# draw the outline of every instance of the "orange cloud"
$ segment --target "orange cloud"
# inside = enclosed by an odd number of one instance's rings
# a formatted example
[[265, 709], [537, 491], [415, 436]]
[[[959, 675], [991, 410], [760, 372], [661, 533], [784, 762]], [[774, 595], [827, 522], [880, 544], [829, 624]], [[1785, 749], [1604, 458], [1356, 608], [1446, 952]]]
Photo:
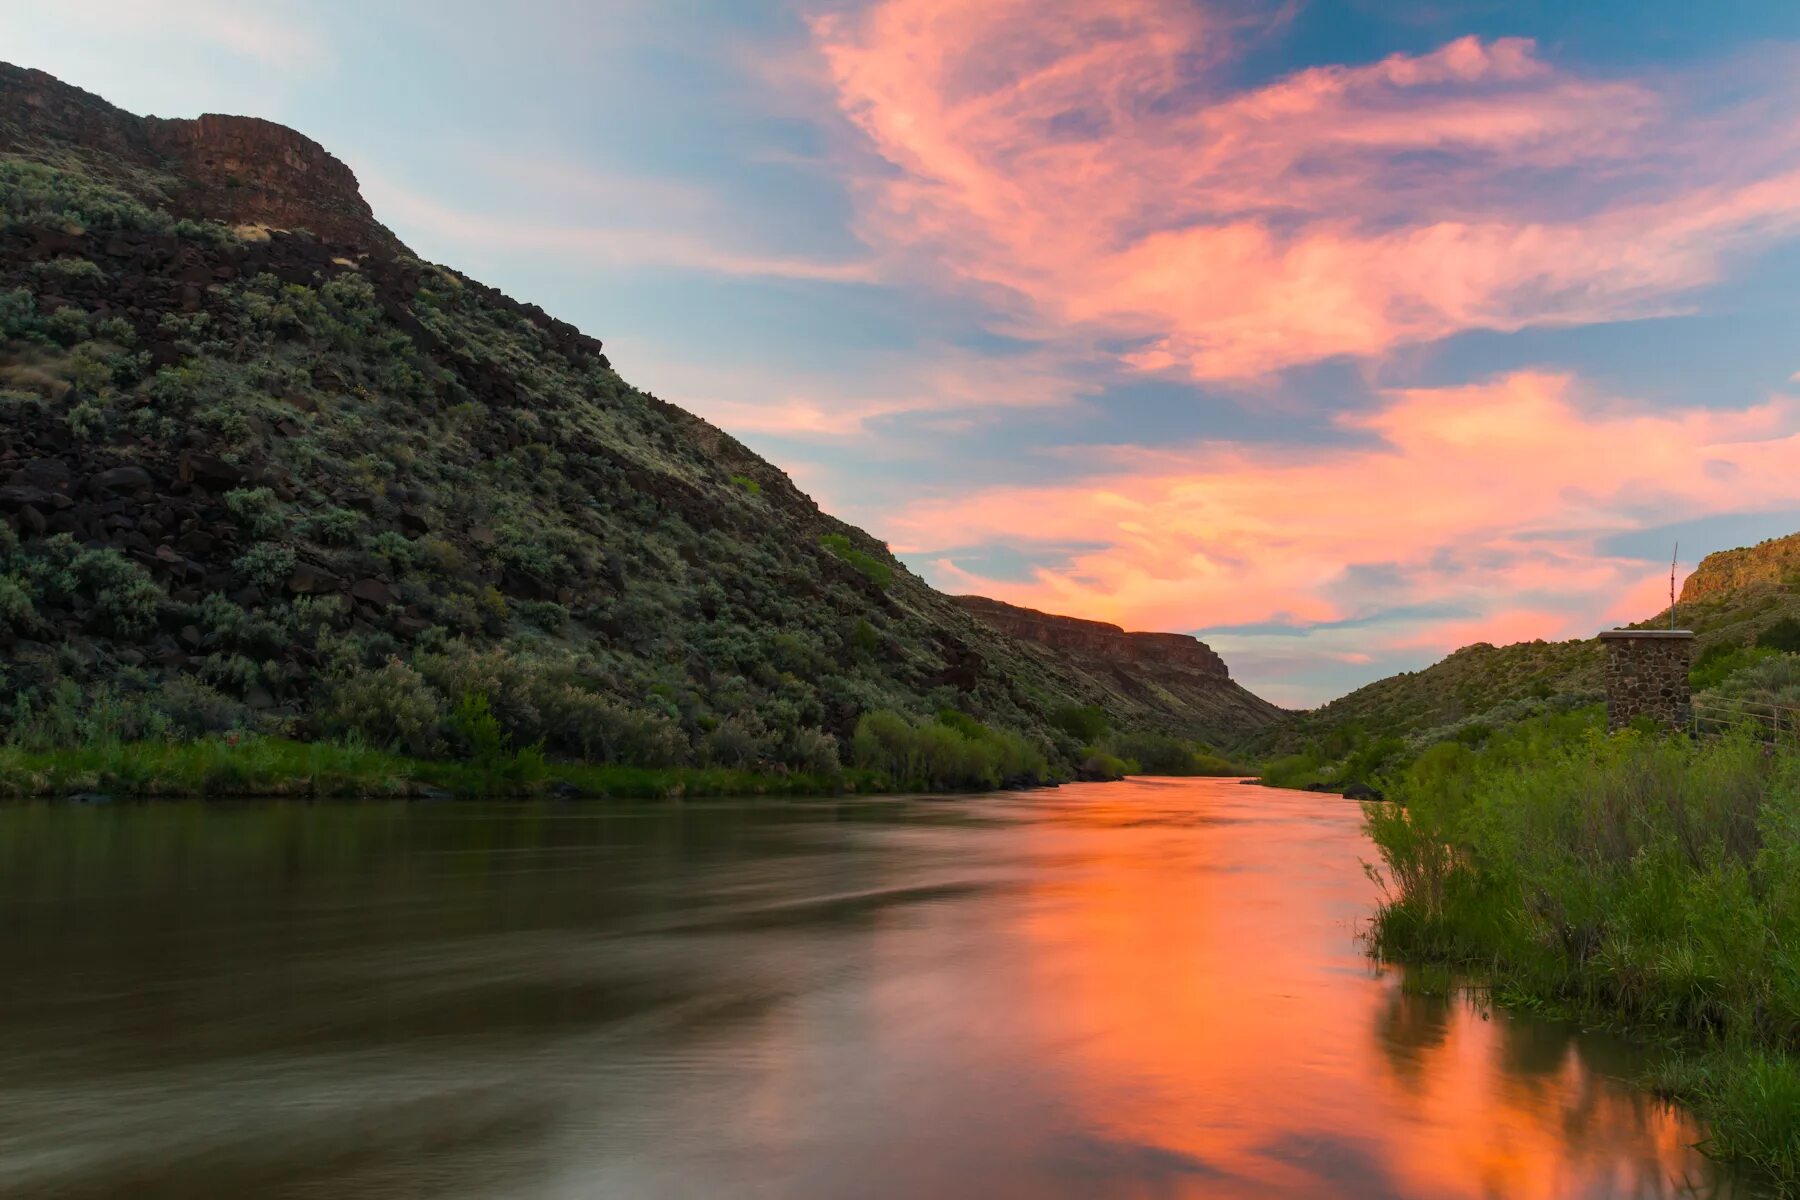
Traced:
[[[1462, 623], [1415, 621], [1403, 645], [1447, 650], [1465, 641], [1586, 635], [1625, 591], [1640, 603], [1654, 600], [1645, 563], [1598, 553], [1606, 535], [1718, 513], [1800, 506], [1800, 480], [1791, 469], [1800, 451], [1800, 401], [1784, 396], [1742, 409], [1652, 410], [1590, 396], [1568, 375], [1522, 371], [1477, 385], [1389, 392], [1377, 412], [1340, 417], [1340, 427], [1367, 436], [1366, 444], [1307, 449], [1211, 443], [1184, 450], [1115, 450], [1104, 470], [1063, 484], [994, 488], [913, 505], [878, 526], [899, 548], [950, 561], [943, 573], [959, 589], [1141, 628], [1196, 629], [1286, 619], [1300, 625], [1360, 618], [1404, 605], [1433, 604], [1477, 616]], [[1100, 545], [1023, 583], [979, 578], [946, 548], [1043, 542]], [[1661, 605], [1651, 601], [1628, 615], [1644, 617]]]
[[1123, 360], [1133, 368], [1231, 380], [1337, 355], [1367, 355], [1468, 330], [1606, 321], [1662, 311], [1684, 290], [1715, 279], [1727, 254], [1744, 242], [1800, 233], [1800, 170], [1792, 121], [1686, 121], [1668, 97], [1637, 81], [1583, 79], [1549, 65], [1529, 40], [1461, 38], [1427, 55], [1395, 55], [1370, 65], [1311, 68], [1250, 92], [1224, 93], [1212, 68], [1232, 57], [1236, 29], [1196, 6], [1133, 0], [885, 0], [862, 14], [818, 17], [812, 27], [840, 106], [892, 168], [861, 182], [862, 234], [875, 248], [918, 254], [966, 283], [1013, 298], [1021, 321], [1039, 333], [1084, 327], [1142, 343]]

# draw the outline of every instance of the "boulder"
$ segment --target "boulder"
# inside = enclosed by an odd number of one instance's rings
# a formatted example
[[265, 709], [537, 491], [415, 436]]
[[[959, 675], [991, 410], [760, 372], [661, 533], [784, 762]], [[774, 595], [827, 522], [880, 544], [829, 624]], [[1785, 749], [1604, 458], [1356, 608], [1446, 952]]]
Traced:
[[374, 578], [364, 578], [357, 581], [350, 589], [350, 596], [358, 601], [380, 607], [388, 607], [399, 603], [399, 596], [391, 585]]
[[149, 472], [138, 466], [129, 465], [114, 468], [99, 473], [91, 477], [88, 482], [89, 489], [97, 494], [131, 493], [152, 488], [154, 482]]

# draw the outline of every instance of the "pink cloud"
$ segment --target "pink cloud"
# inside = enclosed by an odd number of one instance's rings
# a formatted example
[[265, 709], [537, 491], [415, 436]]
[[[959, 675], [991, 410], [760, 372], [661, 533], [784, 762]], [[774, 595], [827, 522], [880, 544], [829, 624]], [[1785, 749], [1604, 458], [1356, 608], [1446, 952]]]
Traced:
[[877, 250], [915, 256], [968, 285], [1011, 298], [1020, 322], [1039, 334], [1081, 327], [1144, 342], [1126, 364], [1204, 379], [1241, 378], [1334, 355], [1370, 355], [1468, 330], [1606, 321], [1664, 311], [1686, 290], [1715, 279], [1734, 250], [1800, 231], [1800, 171], [1793, 120], [1685, 116], [1681, 98], [1639, 81], [1584, 78], [1551, 65], [1529, 40], [1460, 38], [1428, 54], [1304, 70], [1250, 92], [1224, 92], [1211, 69], [1234, 55], [1235, 25], [1196, 6], [1129, 0], [886, 0], [859, 14], [816, 17], [812, 28], [841, 108], [890, 168], [860, 180], [861, 233]]
[[[1278, 613], [1297, 625], [1365, 618], [1397, 607], [1429, 604], [1472, 616], [1420, 621], [1386, 648], [1450, 649], [1468, 640], [1586, 636], [1605, 616], [1642, 618], [1662, 607], [1643, 562], [1606, 555], [1597, 548], [1607, 535], [1708, 515], [1800, 506], [1800, 480], [1791, 469], [1800, 451], [1800, 401], [1784, 396], [1741, 409], [1653, 410], [1588, 394], [1568, 375], [1520, 372], [1470, 386], [1392, 391], [1376, 412], [1339, 418], [1341, 426], [1369, 435], [1363, 446], [1306, 449], [1209, 443], [1185, 450], [1117, 451], [1102, 470], [1049, 486], [987, 488], [953, 498], [916, 503], [876, 526], [898, 547], [948, 561], [932, 572], [953, 588], [1140, 628], [1191, 629], [1261, 622]], [[1039, 542], [1102, 546], [1022, 582], [981, 578], [943, 548]], [[1706, 468], [1707, 463], [1730, 463], [1728, 475]]]

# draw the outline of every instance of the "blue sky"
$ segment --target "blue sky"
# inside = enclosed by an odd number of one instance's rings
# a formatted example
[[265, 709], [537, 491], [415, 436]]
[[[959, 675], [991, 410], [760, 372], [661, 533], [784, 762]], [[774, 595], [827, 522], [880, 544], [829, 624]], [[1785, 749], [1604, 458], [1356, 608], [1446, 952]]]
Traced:
[[1130, 625], [1202, 633], [1252, 688], [1286, 704], [1311, 704], [1474, 640], [1577, 636], [1657, 609], [1673, 540], [1688, 568], [1703, 553], [1800, 528], [1800, 354], [1792, 334], [1800, 317], [1800, 5], [1768, 3], [1138, 3], [1125, 0], [884, 0], [867, 3], [274, 3], [97, 0], [0, 12], [3, 53], [143, 113], [242, 112], [292, 124], [349, 162], [380, 217], [416, 250], [540, 304], [602, 338], [627, 379], [713, 419], [789, 470], [825, 507], [881, 535], [934, 584]]

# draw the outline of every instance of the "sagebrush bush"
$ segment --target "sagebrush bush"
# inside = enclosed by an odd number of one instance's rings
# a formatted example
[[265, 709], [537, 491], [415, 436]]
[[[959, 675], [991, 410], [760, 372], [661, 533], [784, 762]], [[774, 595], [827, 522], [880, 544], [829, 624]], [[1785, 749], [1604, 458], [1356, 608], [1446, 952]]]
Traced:
[[330, 685], [318, 714], [322, 731], [339, 736], [352, 736], [378, 748], [398, 748], [415, 755], [428, 755], [437, 749], [446, 706], [443, 697], [419, 672], [395, 659], [376, 669], [359, 671]]

